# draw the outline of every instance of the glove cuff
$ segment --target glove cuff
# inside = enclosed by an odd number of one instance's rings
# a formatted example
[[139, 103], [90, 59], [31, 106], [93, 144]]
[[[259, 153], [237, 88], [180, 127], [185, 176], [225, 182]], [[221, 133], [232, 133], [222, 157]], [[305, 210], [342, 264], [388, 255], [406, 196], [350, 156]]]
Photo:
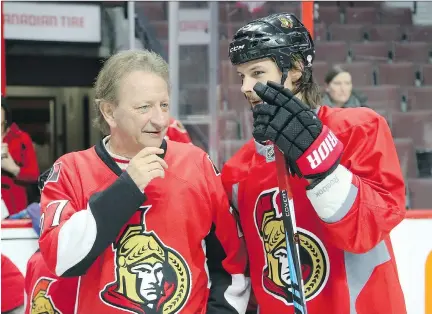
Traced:
[[337, 165], [343, 152], [343, 145], [328, 127], [324, 125], [320, 134], [312, 144], [297, 160], [297, 166], [300, 172], [305, 178], [310, 179], [318, 178], [334, 169]]

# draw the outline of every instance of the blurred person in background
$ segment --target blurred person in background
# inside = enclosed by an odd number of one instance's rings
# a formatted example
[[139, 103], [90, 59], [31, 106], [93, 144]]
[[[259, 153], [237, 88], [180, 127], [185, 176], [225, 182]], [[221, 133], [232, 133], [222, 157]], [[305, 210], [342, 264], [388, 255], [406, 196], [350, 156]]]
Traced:
[[42, 255], [50, 271], [61, 277], [80, 277], [76, 309], [79, 314], [136, 312], [141, 313], [199, 313], [236, 314], [245, 313], [250, 291], [249, 279], [244, 275], [247, 263], [244, 241], [237, 228], [237, 223], [222, 185], [219, 172], [207, 154], [196, 146], [164, 139], [170, 121], [169, 100], [169, 76], [167, 63], [155, 52], [143, 51], [122, 51], [109, 58], [104, 64], [95, 83], [96, 126], [106, 135], [95, 147], [61, 156], [53, 166], [44, 185], [41, 198], [42, 222], [39, 244]]
[[21, 130], [12, 120], [11, 112], [4, 97], [1, 98], [1, 132], [2, 140], [1, 163], [1, 186], [2, 198], [7, 208], [9, 214], [15, 214], [27, 207], [27, 186], [32, 183], [36, 183], [39, 175], [39, 169], [35, 151], [30, 135]]
[[325, 77], [325, 93], [322, 100], [322, 104], [332, 107], [346, 108], [349, 107], [366, 107], [367, 98], [363, 95], [357, 91], [353, 89], [352, 77], [350, 73], [346, 70], [340, 66], [337, 65], [332, 67]]

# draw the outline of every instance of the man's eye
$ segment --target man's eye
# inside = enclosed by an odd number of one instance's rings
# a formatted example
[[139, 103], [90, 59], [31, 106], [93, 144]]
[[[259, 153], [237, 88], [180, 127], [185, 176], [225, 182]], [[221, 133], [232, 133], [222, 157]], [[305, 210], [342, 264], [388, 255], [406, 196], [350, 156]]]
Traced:
[[162, 103], [161, 106], [163, 108], [168, 108], [169, 106], [169, 104], [167, 103]]
[[264, 73], [263, 71], [255, 71], [254, 73], [253, 71], [253, 76], [258, 76]]
[[138, 110], [144, 111], [149, 109], [150, 107], [150, 105], [143, 105], [137, 108], [140, 109]]

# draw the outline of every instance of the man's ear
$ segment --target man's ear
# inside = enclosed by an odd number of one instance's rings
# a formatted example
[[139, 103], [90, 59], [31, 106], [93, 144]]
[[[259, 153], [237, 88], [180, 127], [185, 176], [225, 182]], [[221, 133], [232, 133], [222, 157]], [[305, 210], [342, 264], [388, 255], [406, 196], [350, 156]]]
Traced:
[[116, 126], [116, 123], [114, 117], [115, 105], [114, 105], [111, 103], [104, 101], [100, 101], [99, 104], [99, 109], [105, 120], [111, 128]]
[[290, 77], [293, 84], [297, 82], [302, 76], [303, 70], [304, 70], [304, 66], [302, 62], [300, 61], [295, 61], [291, 70], [290, 71]]

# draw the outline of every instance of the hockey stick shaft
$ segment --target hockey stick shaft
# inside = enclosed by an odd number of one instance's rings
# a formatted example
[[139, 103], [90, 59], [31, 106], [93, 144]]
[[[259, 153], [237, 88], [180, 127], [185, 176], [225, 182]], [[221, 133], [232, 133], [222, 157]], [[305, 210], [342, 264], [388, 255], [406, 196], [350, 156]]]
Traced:
[[293, 298], [293, 302], [295, 314], [307, 314], [307, 309], [301, 268], [301, 264], [299, 252], [299, 236], [297, 231], [294, 212], [294, 208], [290, 207], [289, 200], [293, 198], [289, 182], [289, 175], [286, 168], [285, 158], [282, 152], [274, 144], [274, 149], [277, 172], [278, 182], [280, 193], [282, 212], [282, 218], [285, 229], [286, 242], [287, 246], [287, 251], [288, 265], [290, 273], [291, 285], [291, 293]]

